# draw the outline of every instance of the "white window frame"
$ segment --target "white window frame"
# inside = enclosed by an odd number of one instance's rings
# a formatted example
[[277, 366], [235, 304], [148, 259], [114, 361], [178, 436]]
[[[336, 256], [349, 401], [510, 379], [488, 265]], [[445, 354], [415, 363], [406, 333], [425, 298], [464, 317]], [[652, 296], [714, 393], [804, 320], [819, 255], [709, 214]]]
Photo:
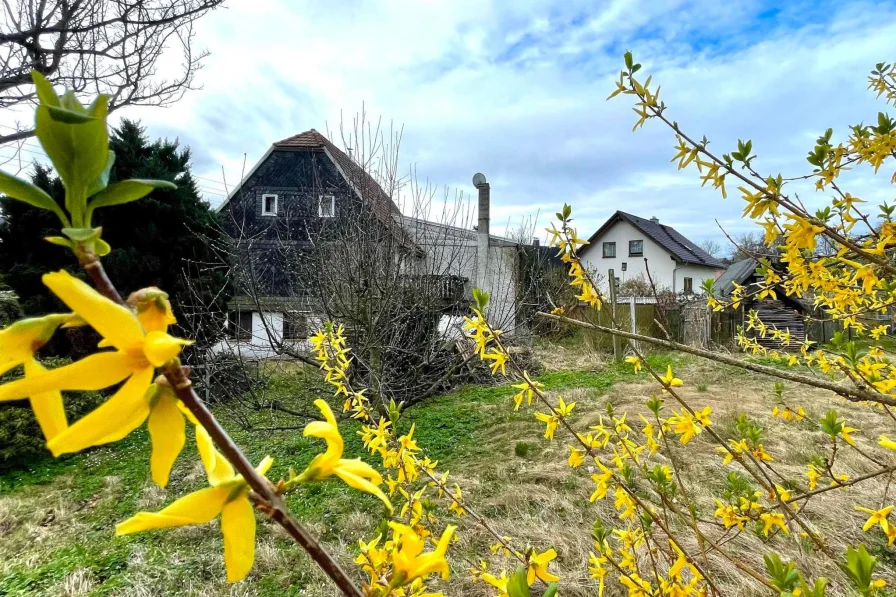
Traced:
[[[335, 217], [335, 195], [322, 195], [324, 194], [318, 196], [318, 213], [319, 217], [326, 218], [331, 218]], [[329, 214], [324, 214], [324, 201], [329, 198], [330, 206]]]
[[[261, 212], [263, 216], [276, 216], [278, 212], [279, 202], [279, 198], [277, 194], [262, 194], [262, 199]], [[273, 196], [274, 202], [274, 207], [273, 211], [265, 210], [267, 199]]]

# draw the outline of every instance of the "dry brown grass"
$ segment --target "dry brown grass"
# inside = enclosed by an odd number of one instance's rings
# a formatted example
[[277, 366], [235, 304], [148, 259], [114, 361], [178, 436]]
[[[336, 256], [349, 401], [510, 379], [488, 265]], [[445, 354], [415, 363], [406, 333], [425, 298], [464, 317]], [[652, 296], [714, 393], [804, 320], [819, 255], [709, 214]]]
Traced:
[[[611, 526], [616, 520], [611, 499], [589, 505], [588, 497], [593, 487], [587, 467], [575, 470], [566, 467], [567, 439], [559, 430], [553, 443], [541, 438], [542, 424], [515, 423], [494, 426], [487, 440], [494, 448], [495, 458], [468, 464], [464, 469], [472, 507], [495, 522], [501, 532], [544, 549], [553, 545], [560, 555], [555, 564], [564, 596], [595, 595], [596, 584], [588, 576], [586, 567], [592, 525], [597, 518]], [[700, 361], [676, 371], [686, 382], [680, 393], [694, 408], [712, 406], [714, 425], [723, 436], [729, 436], [737, 413], [746, 412], [768, 429], [766, 447], [775, 459], [774, 467], [785, 477], [805, 487], [805, 470], [812, 453], [819, 453], [826, 440], [809, 422], [785, 423], [770, 416], [775, 402], [770, 379]], [[864, 515], [854, 510], [855, 504], [878, 508], [887, 484], [883, 478], [868, 481], [853, 489], [831, 491], [812, 499], [806, 512], [816, 528], [835, 551], [843, 553], [847, 545], [865, 542], [880, 559], [879, 573], [892, 586], [896, 580], [896, 559], [879, 534], [862, 534]], [[780, 536], [767, 540], [745, 532], [726, 546], [726, 550], [757, 570], [764, 571], [762, 554], [775, 550], [786, 560], [791, 559], [808, 578], [827, 576], [831, 581], [828, 596], [853, 595], [845, 577], [827, 558], [817, 553], [809, 541]], [[859, 431], [855, 436], [861, 447], [888, 461], [894, 460], [875, 445], [878, 434], [894, 432], [892, 420], [878, 412], [840, 400], [829, 393], [786, 384], [784, 394], [790, 404], [802, 406], [816, 420], [833, 407]], [[684, 447], [676, 441], [672, 446], [690, 492], [708, 519], [714, 510], [714, 498], [722, 489], [725, 475], [738, 465], [721, 468], [721, 457], [705, 433]], [[578, 401], [573, 426], [582, 430], [604, 413], [609, 401], [619, 413], [629, 412], [629, 421], [638, 420], [637, 413], [649, 414], [643, 403], [658, 390], [655, 383], [619, 384], [600, 396], [587, 388], [564, 392], [565, 399]], [[725, 595], [768, 595], [768, 591], [754, 580], [746, 580], [722, 556], [709, 556], [709, 566]], [[485, 531], [465, 526], [457, 550], [470, 564], [488, 552], [487, 545], [494, 542]], [[872, 471], [876, 467], [850, 449], [839, 457], [835, 471], [853, 476]], [[455, 574], [444, 588], [447, 595], [490, 595], [480, 584], [471, 584], [469, 575]], [[514, 447], [521, 439], [535, 444], [526, 459], [515, 455]], [[514, 566], [502, 557], [489, 556], [490, 567]], [[694, 554], [700, 553], [695, 541], [686, 539], [683, 544]], [[609, 595], [623, 594], [617, 590], [608, 590]], [[696, 391], [699, 383], [706, 391]]]

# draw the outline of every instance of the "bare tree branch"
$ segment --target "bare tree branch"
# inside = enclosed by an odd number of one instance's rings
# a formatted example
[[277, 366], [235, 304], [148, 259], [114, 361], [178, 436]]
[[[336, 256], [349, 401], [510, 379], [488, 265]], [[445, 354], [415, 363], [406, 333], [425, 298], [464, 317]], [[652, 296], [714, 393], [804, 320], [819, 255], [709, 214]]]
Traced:
[[[36, 102], [30, 72], [39, 71], [53, 83], [87, 96], [107, 94], [111, 97], [110, 111], [129, 105], [166, 106], [178, 101], [187, 90], [194, 89], [194, 78], [208, 52], [194, 52], [193, 24], [196, 20], [222, 4], [223, 0], [5, 0], [0, 7], [0, 107], [9, 108]], [[7, 134], [0, 134], [1, 145], [33, 136], [33, 129], [26, 128]], [[179, 69], [167, 66], [161, 76], [162, 57], [179, 49], [183, 56]]]

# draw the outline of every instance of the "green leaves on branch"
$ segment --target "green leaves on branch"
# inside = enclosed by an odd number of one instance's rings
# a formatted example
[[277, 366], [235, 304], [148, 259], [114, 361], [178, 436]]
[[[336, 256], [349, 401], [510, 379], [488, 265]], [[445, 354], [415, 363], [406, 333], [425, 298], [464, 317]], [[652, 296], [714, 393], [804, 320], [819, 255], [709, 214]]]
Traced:
[[808, 162], [820, 169], [824, 167], [824, 161], [832, 149], [831, 142], [833, 132], [832, 128], [828, 128], [825, 133], [817, 139], [815, 148], [808, 154], [807, 159]]
[[834, 440], [840, 435], [844, 428], [844, 421], [840, 419], [837, 411], [831, 410], [826, 413], [825, 417], [820, 420], [819, 423], [820, 429]]
[[36, 111], [36, 135], [62, 180], [66, 190], [65, 207], [71, 215], [73, 225], [77, 227], [84, 226], [83, 216], [87, 191], [103, 173], [109, 161], [109, 147], [106, 120], [108, 113], [108, 96], [101, 95], [86, 109], [69, 90], [60, 99], [47, 79], [37, 72], [33, 72], [32, 76], [41, 102]]
[[858, 550], [849, 545], [846, 552], [846, 563], [844, 570], [846, 573], [855, 584], [859, 592], [862, 596], [867, 597], [876, 594], [877, 590], [886, 584], [882, 581], [873, 579], [872, 575], [877, 563], [877, 558], [870, 555], [864, 545], [859, 545]]
[[168, 181], [158, 180], [131, 179], [118, 182], [106, 187], [94, 195], [90, 200], [87, 206], [87, 219], [89, 223], [93, 211], [97, 208], [123, 204], [143, 198], [156, 188], [171, 189], [177, 189], [176, 185]]
[[634, 63], [632, 53], [628, 50], [624, 55], [625, 65], [629, 72], [632, 74], [636, 72], [641, 68], [641, 64], [637, 63]]
[[65, 211], [46, 193], [28, 181], [0, 172], [0, 191], [10, 197], [38, 208], [51, 211], [59, 217], [65, 237], [48, 237], [49, 242], [102, 255], [108, 253], [110, 247], [100, 239], [101, 229], [91, 227], [92, 214], [96, 208], [123, 204], [142, 198], [156, 188], [174, 189], [177, 185], [163, 180], [125, 180], [108, 186], [115, 155], [110, 151], [107, 123], [109, 96], [99, 95], [89, 107], [83, 106], [71, 90], [60, 97], [42, 74], [33, 70], [32, 75], [39, 101], [36, 113], [35, 133], [65, 187]]
[[483, 311], [486, 307], [489, 301], [489, 293], [478, 288], [472, 288], [472, 295], [474, 300], [475, 306], [479, 311]]
[[[723, 157], [727, 165], [732, 166], [734, 161], [743, 163], [746, 168], [750, 167], [752, 161], [758, 156], [751, 155], [752, 149], [752, 144], [751, 140], [743, 141], [738, 139], [738, 149], [728, 154], [724, 154]], [[704, 136], [704, 148], [707, 141]]]
[[53, 211], [60, 219], [64, 225], [68, 224], [67, 217], [55, 200], [40, 188], [27, 181], [1, 171], [0, 172], [0, 192], [13, 198], [38, 208]]
[[764, 560], [767, 571], [771, 578], [771, 584], [783, 594], [791, 592], [796, 588], [800, 578], [800, 574], [796, 570], [793, 562], [784, 563], [777, 553], [771, 553], [764, 556]]
[[800, 572], [796, 570], [793, 562], [783, 562], [777, 553], [771, 553], [764, 556], [766, 570], [770, 576], [771, 583], [780, 593], [780, 597], [793, 597], [798, 594], [802, 597], [825, 597], [826, 587], [829, 582], [827, 578], [821, 577], [811, 587], [802, 576]]

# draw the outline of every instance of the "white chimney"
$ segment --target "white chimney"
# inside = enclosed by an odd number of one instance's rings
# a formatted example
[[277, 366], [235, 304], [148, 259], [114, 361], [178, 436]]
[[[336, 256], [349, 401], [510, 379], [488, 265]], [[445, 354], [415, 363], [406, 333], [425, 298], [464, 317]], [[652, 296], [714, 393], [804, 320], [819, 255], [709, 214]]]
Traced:
[[650, 218], [650, 221], [656, 224], [659, 224], [659, 219], [655, 216], [654, 216]]

